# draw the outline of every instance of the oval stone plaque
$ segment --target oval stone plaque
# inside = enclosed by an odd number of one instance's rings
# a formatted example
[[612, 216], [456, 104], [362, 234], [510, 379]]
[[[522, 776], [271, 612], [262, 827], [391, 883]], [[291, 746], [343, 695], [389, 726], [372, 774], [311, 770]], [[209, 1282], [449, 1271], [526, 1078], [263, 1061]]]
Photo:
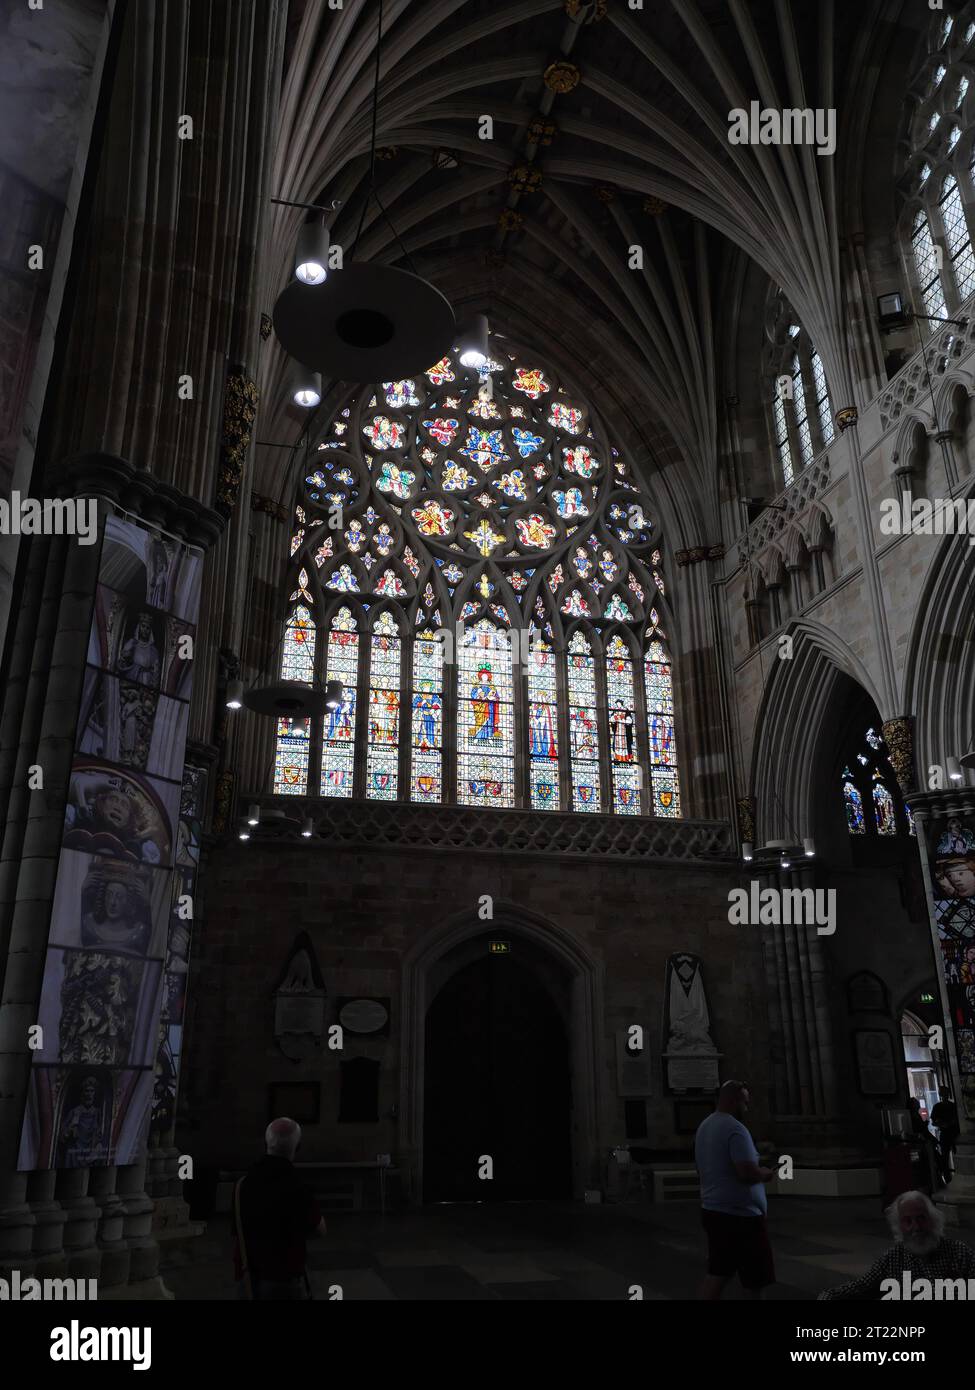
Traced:
[[388, 1010], [376, 1000], [364, 998], [352, 1000], [343, 1006], [339, 1015], [340, 1022], [343, 1027], [354, 1033], [366, 1034], [376, 1032], [383, 1028], [388, 1018]]

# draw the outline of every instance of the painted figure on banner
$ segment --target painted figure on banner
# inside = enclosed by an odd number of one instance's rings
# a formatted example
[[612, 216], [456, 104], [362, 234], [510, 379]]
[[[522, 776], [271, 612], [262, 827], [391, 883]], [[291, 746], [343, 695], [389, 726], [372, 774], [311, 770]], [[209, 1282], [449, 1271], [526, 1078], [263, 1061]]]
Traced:
[[161, 655], [153, 635], [153, 619], [150, 613], [144, 611], [139, 613], [132, 636], [123, 644], [117, 666], [118, 674], [145, 686], [158, 687], [161, 668]]
[[78, 1167], [105, 1162], [108, 1156], [110, 1117], [110, 1079], [89, 1073], [83, 1076], [77, 1089], [78, 1103], [70, 1105], [70, 1097], [74, 1088], [70, 1081], [65, 1088], [65, 1109], [62, 1115], [58, 1146], [59, 1153], [58, 1166]]
[[971, 829], [964, 827], [962, 822], [958, 817], [948, 819], [945, 831], [941, 835], [938, 841], [936, 852], [939, 856], [944, 855], [964, 854], [969, 851], [975, 850], [975, 834]]
[[110, 947], [145, 956], [152, 930], [151, 869], [94, 855], [82, 887], [81, 902], [81, 940], [85, 947]]

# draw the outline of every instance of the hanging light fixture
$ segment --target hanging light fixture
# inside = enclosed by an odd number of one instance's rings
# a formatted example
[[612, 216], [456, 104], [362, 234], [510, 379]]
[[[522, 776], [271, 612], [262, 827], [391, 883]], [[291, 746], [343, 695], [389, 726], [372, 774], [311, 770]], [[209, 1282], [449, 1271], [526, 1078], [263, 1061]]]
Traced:
[[959, 781], [963, 780], [963, 775], [961, 764], [958, 758], [953, 756], [949, 756], [946, 761], [946, 768], [949, 779], [953, 781]]
[[244, 689], [243, 682], [238, 679], [232, 679], [227, 683], [226, 702], [226, 708], [236, 711], [242, 707], [244, 694]]
[[325, 699], [325, 703], [327, 708], [331, 710], [337, 709], [341, 706], [344, 695], [344, 687], [342, 682], [337, 680], [330, 680], [326, 682]]
[[328, 260], [330, 245], [329, 235], [323, 215], [314, 215], [303, 224], [297, 239], [295, 256], [294, 271], [297, 280], [306, 285], [319, 285], [326, 280], [328, 272]]
[[485, 366], [489, 360], [488, 321], [485, 314], [477, 313], [464, 327], [458, 347], [459, 359], [463, 366], [479, 369]]
[[803, 848], [806, 857], [815, 857], [815, 846], [814, 837], [807, 836], [803, 838]]
[[[379, 0], [379, 9], [370, 152], [369, 185], [348, 264], [319, 282], [305, 283], [297, 278], [281, 292], [271, 315], [276, 336], [290, 356], [329, 377], [364, 383], [404, 378], [427, 369], [449, 351], [456, 329], [454, 313], [445, 297], [426, 280], [419, 276], [380, 198], [375, 179], [378, 96], [384, 1]], [[368, 263], [352, 263], [367, 209], [374, 200], [390, 229], [410, 270]]]
[[305, 838], [311, 838], [314, 831], [313, 819], [310, 817], [305, 817], [302, 823], [301, 835]]
[[296, 376], [293, 398], [296, 404], [304, 408], [314, 408], [321, 403], [322, 378], [320, 373], [299, 366]]
[[742, 843], [742, 856], [744, 862], [749, 863], [753, 861], [754, 855], [753, 851], [754, 849], [753, 843], [746, 841]]
[[261, 814], [259, 804], [252, 803], [249, 807], [247, 819], [247, 824], [253, 827], [259, 825]]
[[238, 835], [239, 840], [244, 841], [248, 841], [250, 838], [250, 831], [246, 825], [240, 828]]

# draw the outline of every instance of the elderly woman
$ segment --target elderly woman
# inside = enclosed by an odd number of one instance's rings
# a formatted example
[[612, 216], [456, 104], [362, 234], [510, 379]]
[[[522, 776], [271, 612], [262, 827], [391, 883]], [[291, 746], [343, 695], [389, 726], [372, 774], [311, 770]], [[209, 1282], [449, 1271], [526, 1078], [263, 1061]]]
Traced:
[[887, 1210], [886, 1215], [895, 1242], [863, 1276], [820, 1293], [820, 1300], [880, 1300], [883, 1281], [893, 1279], [900, 1285], [905, 1272], [913, 1279], [975, 1279], [975, 1251], [959, 1241], [945, 1239], [944, 1233], [944, 1216], [926, 1195], [918, 1191], [907, 1191], [898, 1196]]

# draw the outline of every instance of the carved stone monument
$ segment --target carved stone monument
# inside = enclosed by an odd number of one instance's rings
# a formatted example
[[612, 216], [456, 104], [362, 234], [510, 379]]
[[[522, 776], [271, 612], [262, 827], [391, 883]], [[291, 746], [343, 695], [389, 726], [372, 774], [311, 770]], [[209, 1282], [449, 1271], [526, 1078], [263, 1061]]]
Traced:
[[308, 1051], [308, 1046], [319, 1047], [325, 1030], [326, 990], [311, 940], [303, 931], [296, 938], [274, 991], [274, 1037], [281, 1051], [294, 1060], [295, 1044], [301, 1053]]
[[710, 1034], [710, 1017], [704, 985], [703, 964], [699, 957], [685, 953], [677, 953], [669, 958], [667, 967], [666, 1000], [667, 1013], [664, 1050], [668, 1091], [679, 1093], [694, 1091], [715, 1091], [719, 1084], [719, 1054]]

